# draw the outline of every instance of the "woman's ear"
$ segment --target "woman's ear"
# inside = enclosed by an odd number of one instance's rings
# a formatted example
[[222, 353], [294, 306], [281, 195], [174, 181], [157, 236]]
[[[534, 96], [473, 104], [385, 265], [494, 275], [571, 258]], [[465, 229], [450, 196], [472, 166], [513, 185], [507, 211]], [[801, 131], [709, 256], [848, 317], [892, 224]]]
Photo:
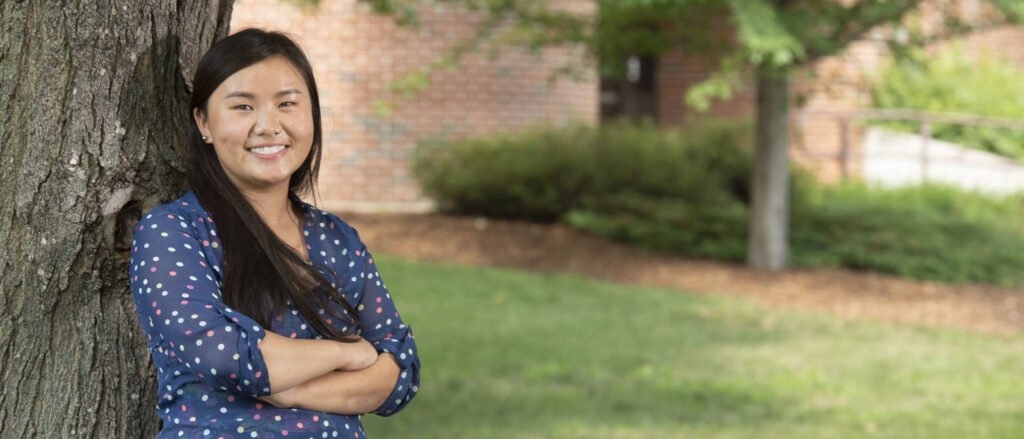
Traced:
[[193, 109], [193, 116], [196, 123], [200, 131], [202, 136], [205, 143], [212, 144], [213, 142], [212, 136], [208, 124], [208, 117], [198, 108]]

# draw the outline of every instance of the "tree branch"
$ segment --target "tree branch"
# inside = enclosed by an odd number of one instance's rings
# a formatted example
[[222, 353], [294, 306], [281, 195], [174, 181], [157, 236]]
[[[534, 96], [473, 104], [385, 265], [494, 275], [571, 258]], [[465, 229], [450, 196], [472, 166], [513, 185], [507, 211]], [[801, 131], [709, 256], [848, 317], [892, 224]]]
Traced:
[[[807, 62], [813, 62], [823, 57], [831, 55], [845, 48], [852, 42], [862, 39], [865, 34], [875, 28], [891, 21], [901, 19], [918, 6], [925, 0], [902, 0], [902, 4], [894, 6], [867, 0], [862, 0], [847, 10], [842, 12], [842, 16], [850, 18], [841, 21], [835, 32], [827, 37], [831, 41], [839, 41], [835, 46], [838, 50], [828, 51], [820, 51], [808, 50]], [[873, 14], [871, 13], [882, 8], [895, 8], [889, 13], [883, 13]], [[858, 19], [864, 20], [858, 23]]]

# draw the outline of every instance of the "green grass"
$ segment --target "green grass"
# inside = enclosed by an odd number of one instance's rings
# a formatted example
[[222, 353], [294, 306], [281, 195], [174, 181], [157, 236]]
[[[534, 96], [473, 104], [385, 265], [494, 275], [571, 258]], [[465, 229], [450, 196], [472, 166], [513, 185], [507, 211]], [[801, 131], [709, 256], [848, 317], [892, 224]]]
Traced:
[[828, 315], [767, 310], [745, 300], [693, 295], [675, 291], [618, 285], [559, 275], [540, 275], [508, 270], [414, 263], [378, 255], [377, 261], [407, 323], [414, 328], [424, 369], [419, 395], [406, 410], [390, 418], [364, 417], [370, 438], [655, 438], [1024, 438], [1024, 337], [1000, 338], [956, 331], [867, 321], [844, 321]]

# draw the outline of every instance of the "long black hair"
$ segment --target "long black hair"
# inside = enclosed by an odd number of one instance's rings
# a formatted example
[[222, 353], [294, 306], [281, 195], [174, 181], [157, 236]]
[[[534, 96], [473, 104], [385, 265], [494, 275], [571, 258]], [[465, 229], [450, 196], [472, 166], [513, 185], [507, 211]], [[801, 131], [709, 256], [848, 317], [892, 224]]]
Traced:
[[[352, 307], [320, 272], [283, 242], [260, 217], [247, 199], [230, 180], [223, 169], [212, 146], [204, 142], [198, 125], [194, 124], [188, 146], [188, 180], [198, 199], [214, 220], [224, 256], [223, 267], [222, 298], [226, 305], [252, 318], [268, 329], [272, 319], [284, 310], [290, 300], [310, 325], [321, 334], [331, 339], [342, 340], [355, 331], [356, 314]], [[236, 72], [268, 58], [280, 56], [290, 62], [301, 74], [309, 91], [314, 129], [311, 149], [306, 159], [290, 177], [289, 192], [296, 194], [311, 194], [317, 179], [322, 149], [322, 127], [318, 93], [310, 64], [300, 48], [284, 34], [256, 29], [246, 29], [217, 42], [201, 59], [195, 74], [191, 96], [190, 109], [206, 115], [208, 98], [221, 83]], [[328, 316], [352, 323], [344, 333], [327, 323]], [[339, 304], [348, 315], [342, 315], [333, 303]], [[289, 207], [299, 210], [294, 202]]]

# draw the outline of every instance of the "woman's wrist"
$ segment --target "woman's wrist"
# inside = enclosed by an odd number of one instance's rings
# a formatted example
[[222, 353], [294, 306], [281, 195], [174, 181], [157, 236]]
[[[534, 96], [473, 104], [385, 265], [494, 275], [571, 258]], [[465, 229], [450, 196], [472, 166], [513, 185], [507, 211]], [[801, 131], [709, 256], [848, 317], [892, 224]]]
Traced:
[[282, 399], [285, 405], [290, 408], [305, 409], [302, 402], [308, 399], [304, 396], [309, 384], [312, 380], [311, 380], [287, 390], [284, 394]]
[[335, 370], [347, 370], [351, 365], [353, 361], [353, 353], [350, 345], [353, 344], [339, 341], [335, 341], [334, 345], [336, 349], [336, 354], [339, 361], [334, 369]]
[[367, 340], [356, 336], [351, 341], [343, 342], [339, 341], [335, 343], [340, 348], [339, 359], [340, 364], [334, 369], [338, 371], [355, 371], [364, 369], [372, 365], [377, 359], [378, 354], [376, 350]]
[[304, 399], [304, 392], [306, 389], [306, 382], [292, 387], [286, 390], [269, 395], [256, 398], [275, 407], [280, 408], [303, 408], [299, 406]]

